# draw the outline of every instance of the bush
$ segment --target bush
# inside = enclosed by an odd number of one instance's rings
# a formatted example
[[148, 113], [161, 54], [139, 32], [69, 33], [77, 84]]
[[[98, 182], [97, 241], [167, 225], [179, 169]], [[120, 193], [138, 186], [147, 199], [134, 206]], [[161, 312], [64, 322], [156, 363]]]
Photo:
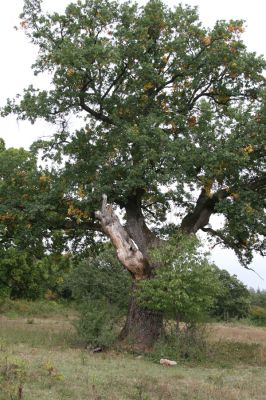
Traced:
[[81, 338], [86, 344], [93, 348], [96, 347], [100, 347], [104, 349], [111, 347], [115, 340], [117, 336], [117, 322], [120, 316], [117, 308], [109, 304], [103, 300], [93, 300], [82, 303], [80, 307], [80, 316], [78, 320], [74, 323], [78, 333]]
[[266, 353], [263, 345], [256, 343], [246, 343], [223, 339], [218, 341], [211, 340], [210, 325], [200, 324], [195, 324], [186, 329], [185, 326], [177, 337], [174, 331], [162, 338], [155, 344], [153, 352], [150, 356], [156, 363], [161, 358], [166, 358], [181, 362], [186, 362], [194, 364], [203, 364], [207, 367], [213, 366], [220, 367], [232, 367], [237, 364], [258, 365], [265, 366], [266, 360]]
[[199, 251], [199, 243], [194, 237], [183, 237], [179, 238], [179, 245], [177, 249], [175, 241], [170, 241], [162, 246], [153, 251], [151, 255], [155, 264], [161, 265], [161, 267], [155, 270], [153, 279], [140, 281], [138, 284], [138, 299], [140, 304], [144, 307], [151, 310], [162, 312], [165, 319], [175, 319], [177, 322], [182, 321], [188, 323], [202, 321], [205, 315], [213, 303], [220, 289], [220, 285], [215, 273], [215, 267], [209, 263], [205, 255]]
[[258, 306], [252, 306], [250, 311], [249, 318], [252, 323], [258, 326], [266, 326], [266, 308]]
[[197, 362], [201, 362], [206, 360], [208, 355], [208, 336], [206, 328], [206, 325], [198, 323], [199, 324], [195, 324], [186, 326], [180, 331], [178, 335], [173, 331], [162, 337], [157, 341], [155, 345], [153, 350], [152, 357], [156, 359], [157, 362], [159, 358], [168, 358], [173, 360], [188, 361]]
[[121, 310], [125, 313], [128, 307], [131, 285], [131, 279], [127, 270], [125, 270], [116, 257], [114, 249], [109, 244], [99, 247], [99, 255], [92, 255], [78, 264], [69, 276], [66, 283], [71, 290], [74, 299], [80, 302], [91, 300], [103, 300], [110, 304], [117, 306]]

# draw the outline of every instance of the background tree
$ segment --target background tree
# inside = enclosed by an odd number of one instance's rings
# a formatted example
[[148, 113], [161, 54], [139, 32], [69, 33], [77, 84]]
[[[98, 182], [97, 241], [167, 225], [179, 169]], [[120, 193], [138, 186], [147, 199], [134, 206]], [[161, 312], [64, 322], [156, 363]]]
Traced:
[[[25, 250], [38, 258], [42, 258], [46, 253], [61, 254], [63, 250], [76, 249], [87, 230], [91, 225], [83, 220], [86, 213], [82, 207], [76, 208], [74, 196], [68, 194], [64, 178], [54, 167], [49, 169], [38, 165], [35, 151], [28, 151], [22, 148], [18, 149], [12, 148], [6, 149], [3, 140], [0, 145], [0, 242], [2, 250], [14, 247], [18, 250]], [[86, 239], [84, 244], [88, 245]]]
[[250, 289], [250, 293], [251, 303], [253, 305], [262, 307], [266, 308], [266, 290], [261, 290], [259, 289], [255, 291], [254, 289]]
[[12, 299], [22, 298], [27, 299], [34, 300], [38, 298], [43, 298], [50, 294], [50, 297], [56, 297], [64, 294], [61, 288], [67, 275], [71, 268], [71, 258], [67, 255], [45, 255], [41, 259], [37, 259], [30, 251], [18, 249], [16, 247], [0, 250], [0, 295], [8, 296]]
[[[60, 178], [63, 188], [61, 199], [69, 199], [71, 208], [61, 207], [63, 226], [70, 214], [81, 226], [87, 243], [98, 235], [97, 231], [104, 232], [112, 241], [119, 259], [135, 281], [152, 277], [155, 265], [149, 258], [149, 250], [161, 244], [160, 228], [165, 224], [167, 212], [175, 206], [180, 218], [174, 224], [187, 234], [194, 234], [201, 229], [225, 245], [234, 249], [244, 265], [251, 261], [253, 250], [263, 253], [265, 229], [265, 176], [263, 172], [265, 165], [265, 97], [264, 59], [246, 51], [240, 36], [244, 29], [242, 21], [220, 21], [211, 29], [204, 28], [199, 21], [196, 8], [180, 5], [171, 9], [158, 0], [150, 0], [143, 8], [134, 3], [121, 3], [105, 0], [86, 0], [70, 4], [63, 15], [42, 13], [40, 0], [26, 0], [21, 19], [21, 27], [40, 51], [33, 67], [34, 74], [48, 73], [51, 78], [51, 89], [40, 90], [30, 86], [18, 100], [9, 100], [1, 115], [16, 113], [19, 118], [34, 122], [39, 118], [59, 124], [58, 133], [47, 142], [39, 142], [39, 148], [60, 165]], [[141, 309], [133, 299], [126, 324], [128, 334], [134, 333], [136, 339], [143, 343], [152, 341], [159, 334], [162, 327], [162, 314]], [[225, 216], [223, 229], [215, 230], [209, 224], [211, 216], [217, 212]], [[79, 129], [71, 130], [66, 123], [70, 117], [78, 117]], [[124, 213], [125, 226], [114, 212], [119, 207]], [[104, 198], [100, 212], [100, 198], [104, 194]]]
[[259, 290], [259, 288], [256, 292], [254, 289], [250, 289], [250, 293], [251, 307], [249, 317], [252, 322], [257, 325], [264, 326], [266, 326], [266, 291], [264, 290]]
[[211, 308], [211, 315], [222, 319], [227, 320], [231, 318], [236, 318], [238, 319], [247, 317], [249, 313], [250, 309], [251, 298], [250, 293], [246, 286], [240, 281], [239, 281], [235, 275], [230, 275], [228, 271], [224, 270], [217, 269], [215, 271], [216, 276], [219, 281], [221, 286], [221, 290], [216, 294], [214, 303]]

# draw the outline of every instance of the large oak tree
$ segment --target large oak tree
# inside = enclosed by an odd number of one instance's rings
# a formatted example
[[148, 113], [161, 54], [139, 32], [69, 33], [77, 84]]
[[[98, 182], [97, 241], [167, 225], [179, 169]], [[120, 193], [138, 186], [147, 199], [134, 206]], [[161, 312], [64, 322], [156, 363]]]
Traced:
[[[211, 29], [203, 28], [195, 8], [180, 5], [171, 9], [158, 0], [152, 0], [142, 7], [130, 2], [124, 3], [106, 0], [83, 0], [70, 4], [63, 15], [42, 13], [40, 0], [25, 0], [24, 10], [21, 16], [21, 27], [40, 51], [33, 67], [35, 76], [47, 72], [52, 84], [46, 91], [29, 86], [16, 101], [9, 100], [1, 114], [16, 113], [19, 118], [34, 122], [39, 118], [58, 125], [58, 131], [49, 142], [40, 142], [39, 146], [44, 154], [59, 162], [58, 179], [64, 183], [64, 193], [61, 197], [66, 215], [59, 220], [64, 230], [64, 223], [75, 222], [86, 238], [99, 238], [99, 230], [110, 238], [117, 251], [118, 258], [132, 276], [133, 281], [152, 278], [155, 266], [150, 259], [148, 251], [166, 241], [167, 213], [175, 207], [179, 217], [171, 221], [171, 231], [182, 230], [184, 234], [194, 234], [201, 230], [226, 246], [234, 249], [245, 266], [251, 261], [253, 251], [263, 253], [265, 228], [265, 145], [266, 99], [264, 71], [266, 61], [247, 50], [241, 39], [244, 29], [242, 21], [220, 21]], [[131, 336], [143, 342], [149, 342], [159, 335], [162, 325], [161, 314], [141, 309], [133, 296], [126, 323], [121, 336]], [[210, 219], [216, 213], [224, 215], [224, 227], [218, 230], [211, 227]], [[76, 118], [78, 129], [69, 129], [67, 122]], [[118, 208], [123, 214], [123, 219], [116, 214]]]

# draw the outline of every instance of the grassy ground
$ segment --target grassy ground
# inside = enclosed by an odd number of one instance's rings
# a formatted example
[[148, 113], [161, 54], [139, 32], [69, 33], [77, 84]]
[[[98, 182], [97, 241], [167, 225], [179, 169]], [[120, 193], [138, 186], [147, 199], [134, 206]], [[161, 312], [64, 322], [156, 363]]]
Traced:
[[105, 353], [93, 354], [79, 345], [71, 321], [72, 314], [64, 313], [61, 308], [59, 315], [54, 312], [51, 317], [39, 318], [24, 316], [0, 316], [0, 400], [63, 400], [67, 399], [80, 400], [158, 400], [170, 399], [191, 400], [195, 399], [202, 400], [210, 399], [220, 400], [262, 400], [266, 398], [266, 328], [256, 328], [245, 326], [215, 324], [211, 329], [210, 347], [214, 348], [213, 356], [209, 361], [201, 364], [183, 362], [172, 368], [166, 368], [159, 365], [158, 360], [150, 361], [143, 356], [112, 351]]

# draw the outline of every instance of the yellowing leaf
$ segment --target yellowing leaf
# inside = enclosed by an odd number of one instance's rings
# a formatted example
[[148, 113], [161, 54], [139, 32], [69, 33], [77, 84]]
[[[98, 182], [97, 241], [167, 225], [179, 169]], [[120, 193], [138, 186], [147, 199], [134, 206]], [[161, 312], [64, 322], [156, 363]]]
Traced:
[[144, 85], [143, 87], [145, 91], [149, 90], [150, 89], [154, 87], [152, 86], [154, 86], [152, 82], [149, 82], [145, 84]]
[[188, 116], [187, 122], [189, 126], [190, 127], [194, 127], [196, 125], [197, 121], [196, 117], [194, 116], [190, 116], [189, 118]]
[[84, 198], [86, 195], [84, 189], [84, 187], [82, 186], [78, 189], [77, 194], [78, 196], [82, 198]]
[[249, 144], [245, 146], [243, 150], [245, 152], [243, 153], [249, 154], [253, 152], [254, 150], [253, 146], [250, 144]]
[[166, 54], [164, 57], [163, 55], [162, 62], [165, 64], [167, 64], [168, 60], [168, 56]]
[[213, 184], [213, 179], [207, 179], [204, 185], [204, 187], [206, 194], [208, 197], [212, 197], [211, 191]]
[[77, 221], [77, 223], [80, 223], [82, 218], [88, 218], [89, 216], [88, 212], [82, 210], [76, 207], [71, 203], [70, 204], [68, 208], [67, 213], [69, 216], [73, 216]]
[[11, 221], [15, 219], [15, 217], [11, 214], [7, 212], [7, 213], [0, 215], [0, 221]]
[[39, 181], [42, 182], [46, 182], [50, 180], [51, 179], [47, 176], [43, 175], [39, 177]]
[[248, 214], [253, 214], [254, 210], [249, 204], [245, 207], [245, 212]]
[[231, 192], [230, 194], [233, 199], [235, 200], [239, 199], [240, 196], [239, 193], [235, 192]]
[[230, 97], [226, 95], [220, 95], [222, 96], [218, 96], [217, 101], [218, 99], [218, 102], [225, 105], [226, 104], [227, 104], [230, 99]]
[[167, 101], [163, 100], [161, 103], [161, 104], [163, 111], [168, 112], [169, 112], [169, 103], [168, 105]]
[[22, 29], [26, 29], [28, 26], [28, 22], [26, 20], [22, 20], [24, 21], [21, 21], [20, 25]]
[[140, 99], [142, 101], [140, 102], [147, 103], [148, 99], [148, 96], [146, 95], [142, 95]]
[[74, 75], [75, 71], [73, 68], [68, 68], [67, 71], [67, 76], [70, 77]]
[[205, 36], [204, 38], [203, 36], [202, 43], [206, 46], [207, 46], [211, 44], [211, 40], [212, 41], [210, 36]]
[[242, 27], [244, 26], [238, 25], [236, 25], [230, 24], [227, 29], [228, 29], [229, 32], [234, 33], [242, 33], [246, 30]]

